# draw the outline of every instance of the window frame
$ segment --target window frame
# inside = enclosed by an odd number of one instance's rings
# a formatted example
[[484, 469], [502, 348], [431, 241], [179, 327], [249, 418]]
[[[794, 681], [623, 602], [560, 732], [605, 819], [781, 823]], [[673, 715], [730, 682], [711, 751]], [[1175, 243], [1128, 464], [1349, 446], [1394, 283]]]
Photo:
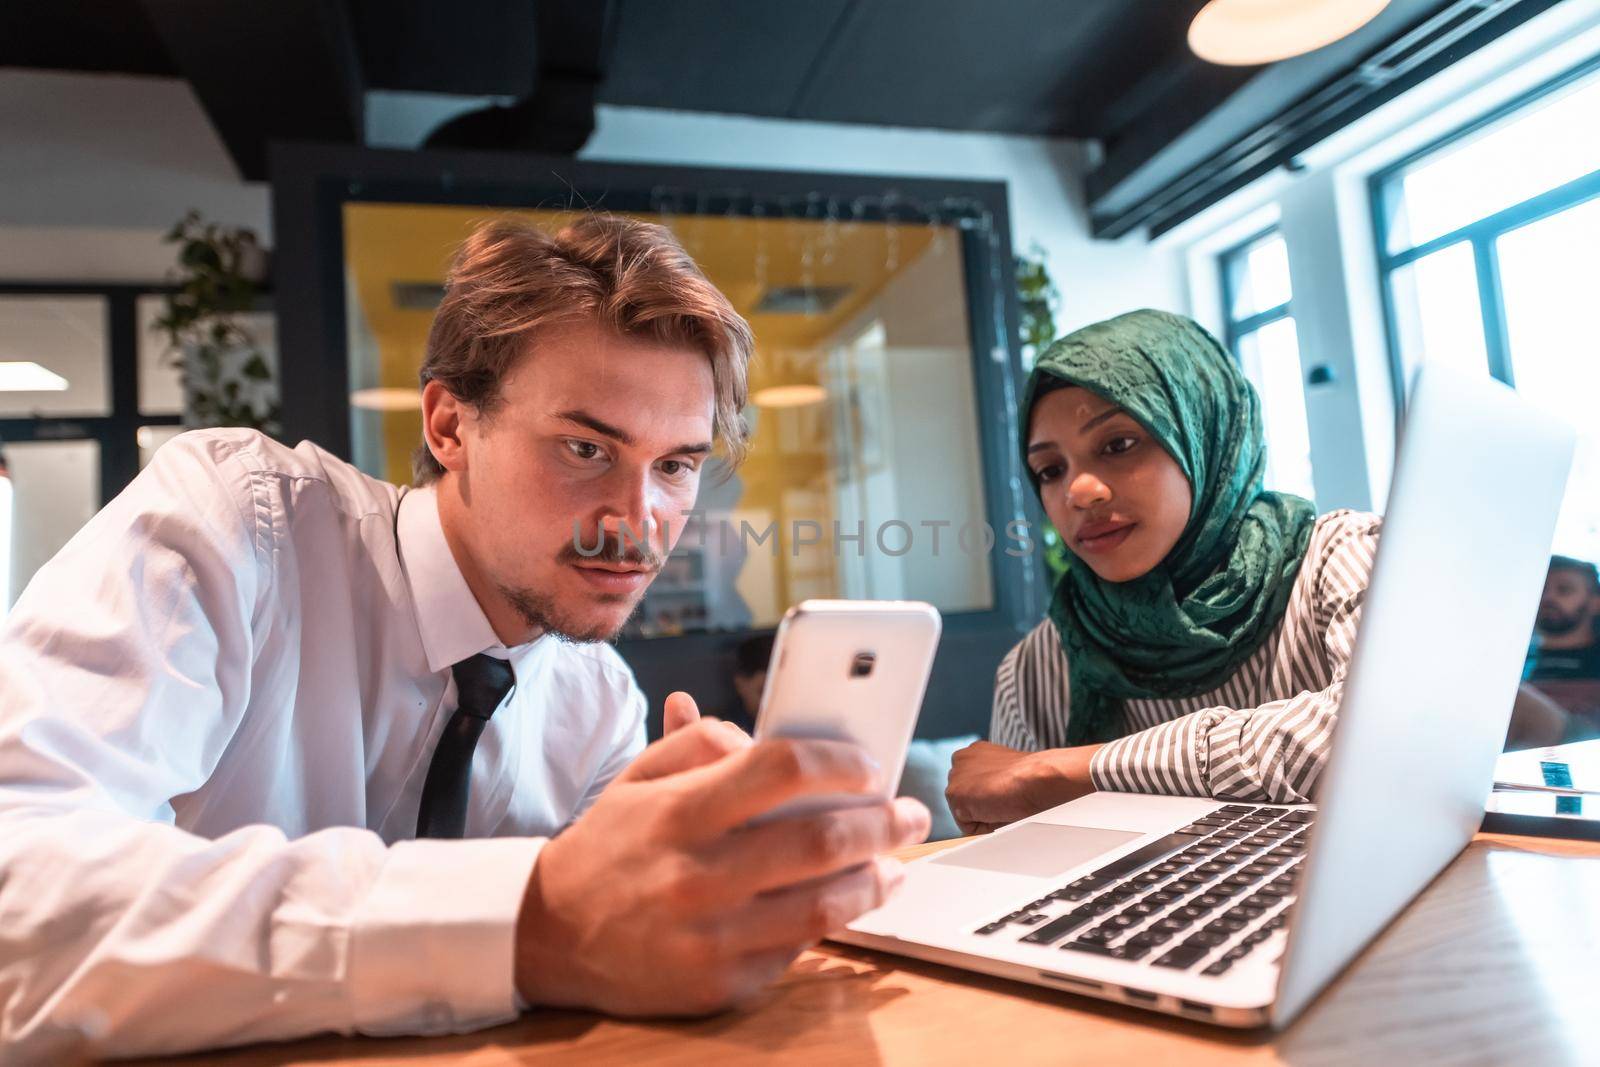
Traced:
[[139, 407], [139, 341], [137, 307], [140, 297], [170, 293], [174, 288], [161, 284], [128, 284], [34, 281], [9, 281], [0, 283], [0, 297], [92, 296], [105, 300], [106, 316], [108, 414], [93, 416], [52, 415], [0, 416], [0, 440], [3, 444], [92, 440], [99, 444], [100, 488], [99, 506], [104, 506], [127, 486], [139, 472], [138, 429], [149, 426], [181, 426], [183, 415], [141, 414]]
[[1497, 246], [1500, 236], [1600, 197], [1600, 168], [1594, 171], [1400, 252], [1389, 252], [1390, 233], [1403, 189], [1403, 175], [1430, 157], [1505, 120], [1573, 84], [1600, 75], [1599, 54], [1542, 83], [1380, 169], [1368, 178], [1377, 272], [1391, 380], [1397, 418], [1404, 413], [1408, 399], [1398, 317], [1392, 282], [1394, 272], [1428, 256], [1466, 241], [1472, 250], [1488, 367], [1491, 377], [1515, 388]]
[[1293, 317], [1293, 299], [1292, 284], [1290, 298], [1275, 306], [1237, 320], [1234, 315], [1234, 301], [1238, 291], [1237, 279], [1252, 249], [1275, 235], [1282, 239], [1281, 227], [1274, 223], [1218, 253], [1217, 262], [1220, 276], [1222, 308], [1224, 325], [1224, 343], [1233, 358], [1242, 365], [1239, 344], [1244, 338], [1277, 321]]
[[[945, 613], [942, 640], [916, 736], [942, 737], [986, 730], [992, 701], [992, 665], [1044, 616], [1051, 590], [1040, 538], [1046, 517], [1029, 485], [1019, 448], [1017, 403], [1027, 376], [1022, 369], [1007, 187], [1004, 182], [802, 171], [786, 172], [563, 159], [512, 152], [399, 151], [343, 146], [279, 143], [271, 153], [280, 375], [296, 386], [283, 392], [283, 438], [310, 438], [342, 458], [351, 453], [342, 210], [345, 201], [468, 204], [486, 208], [549, 207], [589, 202], [613, 211], [659, 211], [652, 198], [657, 187], [702, 188], [712, 195], [714, 213], [732, 199], [745, 214], [755, 200], [804, 202], [819, 191], [847, 203], [863, 201], [862, 219], [916, 218], [916, 204], [961, 201], [971, 206], [973, 227], [960, 227], [985, 517], [997, 535], [990, 555], [993, 602], [989, 609]], [[751, 630], [620, 640], [616, 646], [655, 701], [674, 689], [691, 688], [726, 668], [728, 647]], [[1030, 523], [1034, 551], [1011, 557], [1006, 525], [1018, 519]], [[662, 729], [657, 702], [648, 721], [652, 737]], [[698, 695], [708, 709], [720, 698], [714, 693]]]

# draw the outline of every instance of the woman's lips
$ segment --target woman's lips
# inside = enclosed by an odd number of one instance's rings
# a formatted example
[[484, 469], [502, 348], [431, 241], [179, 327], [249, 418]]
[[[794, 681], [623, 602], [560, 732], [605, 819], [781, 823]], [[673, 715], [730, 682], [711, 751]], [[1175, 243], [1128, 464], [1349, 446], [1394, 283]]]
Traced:
[[653, 577], [653, 571], [641, 569], [614, 570], [596, 566], [574, 565], [574, 569], [590, 584], [600, 590], [610, 593], [630, 593], [643, 589]]
[[1092, 553], [1109, 551], [1121, 545], [1128, 537], [1136, 524], [1131, 522], [1119, 524], [1098, 524], [1086, 528], [1087, 535], [1081, 530], [1075, 543], [1080, 549]]

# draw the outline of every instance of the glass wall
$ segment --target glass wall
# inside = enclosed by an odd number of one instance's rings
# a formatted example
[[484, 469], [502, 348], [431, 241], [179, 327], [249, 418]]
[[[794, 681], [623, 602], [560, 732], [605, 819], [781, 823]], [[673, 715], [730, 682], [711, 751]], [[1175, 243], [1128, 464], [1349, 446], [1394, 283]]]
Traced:
[[[709, 277], [751, 323], [758, 344], [749, 379], [752, 452], [736, 473], [707, 467], [697, 514], [630, 627], [630, 637], [771, 627], [791, 604], [811, 596], [925, 599], [946, 612], [986, 611], [995, 605], [990, 559], [995, 534], [987, 525], [962, 235], [955, 225], [824, 217], [693, 214], [640, 214], [670, 227]], [[410, 454], [422, 438], [417, 373], [449, 258], [477, 222], [511, 213], [550, 229], [562, 225], [569, 213], [412, 204], [348, 203], [343, 215], [353, 457], [366, 472], [399, 483], [410, 482]]]

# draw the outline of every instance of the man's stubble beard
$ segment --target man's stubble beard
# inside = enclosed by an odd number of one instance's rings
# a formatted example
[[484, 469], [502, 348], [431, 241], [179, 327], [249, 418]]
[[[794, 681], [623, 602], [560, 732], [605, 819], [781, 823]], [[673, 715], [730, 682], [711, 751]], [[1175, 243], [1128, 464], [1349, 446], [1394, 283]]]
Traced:
[[638, 610], [643, 598], [643, 591], [634, 596], [615, 594], [599, 594], [590, 601], [613, 605], [629, 603], [629, 610], [619, 623], [599, 625], [585, 622], [560, 606], [554, 597], [528, 589], [517, 589], [501, 586], [499, 591], [525, 623], [536, 630], [573, 643], [609, 642], [614, 640]]

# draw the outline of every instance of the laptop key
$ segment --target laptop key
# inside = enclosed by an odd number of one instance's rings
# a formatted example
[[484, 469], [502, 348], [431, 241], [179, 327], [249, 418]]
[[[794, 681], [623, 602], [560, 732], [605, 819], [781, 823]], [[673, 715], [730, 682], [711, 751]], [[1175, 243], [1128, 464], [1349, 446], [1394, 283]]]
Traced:
[[1198, 947], [1208, 950], [1226, 942], [1228, 938], [1227, 934], [1203, 930], [1192, 934], [1183, 941], [1183, 947]]
[[1253, 813], [1257, 810], [1254, 806], [1244, 805], [1226, 805], [1217, 810], [1221, 812], [1240, 815]]
[[1060, 946], [1062, 950], [1083, 952], [1115, 958], [1125, 958], [1127, 952], [1119, 947], [1115, 948], [1098, 942], [1079, 939], [1079, 940], [1066, 943]]
[[983, 935], [989, 935], [1004, 929], [1007, 925], [1006, 921], [1003, 920], [990, 923], [976, 930], [974, 934]]
[[1144, 898], [1144, 902], [1153, 905], [1163, 905], [1177, 901], [1183, 897], [1181, 893], [1165, 889], [1155, 891]]
[[1213, 976], [1217, 976], [1226, 973], [1232, 966], [1232, 961], [1225, 957], [1210, 964], [1201, 971], [1202, 975]]
[[1104, 879], [1108, 881], [1120, 879], [1152, 863], [1165, 859], [1169, 854], [1194, 843], [1198, 838], [1193, 834], [1173, 833], [1151, 842], [1131, 853], [1118, 859], [1094, 872], [1092, 877]]
[[1092, 920], [1094, 915], [1084, 914], [1085, 909], [1081, 908], [1057, 918], [1036, 929], [1020, 939], [1023, 943], [1038, 944], [1051, 944]]
[[1206, 946], [1180, 945], [1169, 950], [1163, 955], [1153, 961], [1153, 965], [1183, 969], [1187, 969], [1204, 957], [1209, 950]]
[[1302, 809], [1286, 811], [1282, 816], [1283, 821], [1293, 823], [1308, 824], [1313, 821], [1315, 814], [1313, 811]]

